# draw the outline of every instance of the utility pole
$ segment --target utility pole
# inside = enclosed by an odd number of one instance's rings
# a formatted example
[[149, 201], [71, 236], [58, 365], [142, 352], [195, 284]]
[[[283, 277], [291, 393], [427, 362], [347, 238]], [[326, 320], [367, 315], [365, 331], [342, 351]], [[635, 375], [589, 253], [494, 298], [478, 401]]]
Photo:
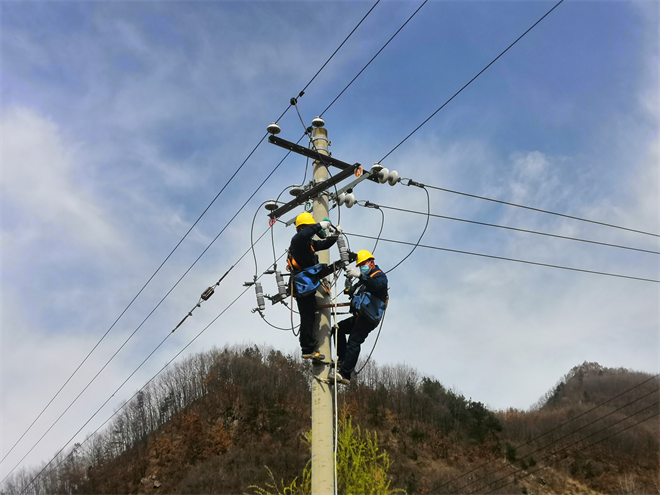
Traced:
[[[331, 385], [327, 383], [328, 371], [328, 366], [322, 363], [313, 365], [313, 373], [315, 378], [312, 383], [312, 470], [311, 489], [313, 495], [329, 495], [334, 493], [333, 412], [332, 403], [333, 399]], [[330, 297], [321, 285], [316, 294], [317, 302], [317, 311], [313, 333], [317, 341], [319, 352], [325, 356], [327, 361], [331, 360], [330, 331], [331, 326]], [[318, 222], [328, 217], [329, 205], [328, 195], [326, 191], [313, 199], [313, 217]], [[327, 130], [323, 127], [314, 127], [312, 133], [312, 141], [319, 154], [329, 156], [328, 147]], [[329, 174], [326, 165], [319, 161], [315, 161], [313, 165], [313, 179], [317, 182], [328, 180]], [[319, 262], [329, 264], [330, 260], [329, 251], [325, 250], [318, 253]]]
[[[313, 150], [275, 136], [282, 130], [277, 123], [271, 123], [267, 129], [270, 143], [315, 160], [313, 166], [313, 185], [293, 195], [297, 197], [281, 207], [274, 201], [268, 201], [265, 206], [269, 213], [271, 225], [284, 214], [311, 200], [314, 220], [318, 223], [328, 216], [330, 198], [339, 206], [344, 205], [349, 209], [355, 204], [354, 187], [365, 180], [383, 184], [387, 182], [392, 186], [399, 182], [399, 174], [395, 171], [391, 172], [376, 163], [369, 172], [364, 172], [359, 162], [352, 165], [331, 157], [328, 151], [329, 142], [323, 120], [319, 116], [312, 121], [312, 138]], [[328, 381], [328, 364], [313, 363], [312, 400], [312, 469], [311, 490], [313, 495], [330, 495], [334, 493], [334, 465], [333, 404], [332, 384]], [[317, 311], [313, 330], [313, 334], [318, 344], [318, 351], [325, 356], [326, 363], [332, 359], [330, 342], [331, 328], [331, 297], [321, 286], [316, 293]], [[330, 264], [330, 257], [328, 249], [318, 253], [319, 263]], [[356, 178], [339, 190], [336, 185], [352, 176]], [[340, 168], [339, 172], [329, 178], [328, 165]], [[285, 223], [289, 225], [295, 222], [294, 218]], [[328, 192], [334, 185], [335, 193]]]

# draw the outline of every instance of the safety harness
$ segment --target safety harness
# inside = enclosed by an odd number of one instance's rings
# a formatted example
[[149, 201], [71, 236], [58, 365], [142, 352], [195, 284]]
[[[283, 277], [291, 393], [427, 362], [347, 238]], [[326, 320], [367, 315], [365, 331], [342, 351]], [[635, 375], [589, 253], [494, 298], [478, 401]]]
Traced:
[[[316, 291], [320, 284], [320, 278], [319, 274], [327, 265], [319, 263], [307, 268], [301, 268], [299, 264], [291, 254], [290, 252], [287, 257], [287, 269], [292, 272], [291, 280], [297, 297], [304, 297]], [[315, 251], [313, 245], [309, 245], [313, 253]]]
[[[366, 288], [363, 284], [352, 297], [351, 306], [355, 313], [363, 317], [372, 323], [378, 323], [382, 317], [388, 304], [389, 298], [385, 301], [383, 301], [366, 290]], [[368, 276], [371, 278], [383, 271], [377, 270]]]

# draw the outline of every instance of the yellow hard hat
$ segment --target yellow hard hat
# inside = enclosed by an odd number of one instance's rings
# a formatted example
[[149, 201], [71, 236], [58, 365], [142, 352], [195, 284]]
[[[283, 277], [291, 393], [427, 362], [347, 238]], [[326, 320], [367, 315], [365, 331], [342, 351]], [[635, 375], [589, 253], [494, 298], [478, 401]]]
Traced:
[[296, 217], [296, 221], [295, 224], [297, 228], [301, 225], [312, 225], [317, 223], [311, 214], [307, 212], [303, 212]]
[[359, 265], [364, 262], [371, 259], [374, 259], [374, 257], [369, 251], [365, 250], [360, 250], [359, 252], [358, 250], [356, 264]]

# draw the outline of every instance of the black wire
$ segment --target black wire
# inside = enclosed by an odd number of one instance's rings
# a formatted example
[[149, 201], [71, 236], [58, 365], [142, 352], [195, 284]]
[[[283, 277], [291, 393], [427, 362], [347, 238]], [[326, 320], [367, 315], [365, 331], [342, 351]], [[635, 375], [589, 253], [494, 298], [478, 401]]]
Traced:
[[444, 103], [423, 122], [417, 127], [379, 161], [378, 163], [381, 163], [432, 118], [450, 102], [491, 66], [511, 48], [521, 39], [527, 34], [546, 17], [565, 0], [561, 0], [555, 5], [544, 15], [526, 31], [520, 36], [503, 51], [485, 67], [450, 98]]
[[[182, 243], [201, 219], [233, 180], [268, 135], [266, 132], [245, 159], [189, 229], [130, 302], [74, 371], [30, 425], [27, 429], [9, 450], [0, 461], [2, 463], [29, 431], [80, 369], [92, 354], [136, 300]], [[317, 72], [310, 80], [299, 94], [299, 97], [303, 95], [305, 91], [341, 48], [378, 4], [381, 0], [377, 0], [370, 10], [368, 11]], [[274, 122], [279, 122], [283, 116], [287, 113], [291, 106], [290, 104]]]
[[[430, 214], [431, 217], [439, 218], [485, 226], [498, 228], [533, 234], [540, 235], [562, 239], [576, 241], [617, 248], [642, 252], [653, 254], [660, 254], [660, 251], [655, 251], [631, 247], [613, 244], [590, 240], [541, 232], [501, 225], [482, 222], [434, 214]], [[383, 205], [374, 205], [379, 207], [408, 213], [412, 213], [422, 215], [427, 215], [427, 213], [406, 209]]]
[[[566, 452], [568, 448], [572, 447], [602, 432], [614, 427], [618, 424], [631, 418], [647, 410], [660, 405], [660, 400], [636, 412], [629, 415], [614, 423], [563, 448], [556, 452], [550, 454], [539, 460], [541, 461], [545, 460], [559, 452], [563, 451]], [[647, 418], [631, 425], [610, 435], [590, 444], [574, 452], [573, 455], [574, 455], [594, 446], [643, 422], [654, 417], [654, 415], [652, 415]], [[527, 473], [524, 477], [531, 475], [563, 459], [556, 459], [556, 460], [536, 470], [531, 473]], [[514, 481], [496, 488], [486, 493], [491, 493], [496, 490], [500, 489], [514, 482]], [[486, 485], [487, 487], [510, 476], [508, 475], [493, 482]]]
[[384, 321], [387, 307], [382, 316], [378, 332], [371, 351], [368, 356], [367, 359], [364, 364], [356, 374], [359, 375], [366, 366], [368, 363], [375, 349], [380, 336]]
[[385, 44], [381, 48], [371, 59], [358, 73], [349, 83], [329, 105], [321, 112], [320, 116], [322, 116], [343, 94], [362, 73], [375, 59], [384, 49], [399, 33], [427, 2], [429, 0], [425, 0], [420, 6], [405, 22]]
[[356, 204], [363, 207], [368, 208], [373, 208], [377, 210], [381, 213], [382, 218], [381, 219], [381, 226], [374, 246], [372, 250], [372, 255], [375, 251], [377, 246], [384, 227], [385, 217], [384, 213], [381, 208], [381, 206], [367, 201], [364, 202], [364, 206], [359, 200]]
[[[240, 294], [217, 316], [205, 327], [185, 346], [169, 361], [129, 399], [121, 406], [102, 424], [93, 432], [85, 438], [86, 439], [79, 444], [83, 445], [125, 407], [150, 383], [196, 340], [216, 321], [244, 295], [250, 288], [249, 286]], [[168, 335], [145, 359], [113, 393], [110, 397], [66, 443], [35, 477], [29, 483], [22, 493], [33, 484], [36, 480], [57, 457], [75, 438], [84, 428], [116, 394], [156, 351], [172, 334], [171, 331]], [[250, 247], [234, 264], [238, 264], [250, 251]], [[258, 238], [257, 243], [264, 237], [268, 230], [267, 230]], [[60, 464], [66, 460], [66, 458], [50, 470], [56, 469]]]
[[[521, 457], [523, 459], [539, 452], [547, 449], [551, 446], [558, 443], [568, 437], [573, 435], [582, 430], [633, 404], [638, 401], [649, 396], [649, 395], [658, 393], [658, 389], [655, 389], [604, 415], [578, 428], [567, 433], [563, 436], [550, 442], [543, 446], [539, 447], [535, 450]], [[467, 487], [488, 477], [507, 467], [506, 465], [490, 472], [481, 477], [474, 480], [456, 489], [458, 493], [463, 493], [462, 490]], [[506, 475], [505, 477], [495, 481], [494, 483], [506, 478]], [[579, 441], [581, 441], [590, 437], [585, 437]], [[613, 426], [609, 424], [607, 428]], [[493, 483], [491, 483], [485, 486], [489, 486]]]
[[428, 211], [426, 223], [424, 228], [417, 242], [414, 246], [412, 250], [398, 263], [392, 268], [385, 273], [390, 273], [405, 261], [409, 257], [410, 257], [420, 244], [421, 241], [428, 228], [430, 217], [430, 196], [428, 192], [425, 188], [422, 188], [425, 192], [427, 196], [427, 207]]
[[[624, 275], [589, 270], [562, 266], [529, 261], [484, 254], [439, 247], [436, 246], [418, 245], [408, 242], [381, 238], [382, 241], [407, 245], [415, 245], [423, 248], [444, 251], [496, 259], [522, 263], [553, 268], [608, 276], [623, 278], [656, 283], [660, 283], [660, 280], [649, 279]], [[353, 233], [346, 233], [361, 238], [375, 239], [374, 237], [370, 236]]]
[[[658, 378], [660, 374], [656, 374], [632, 387], [603, 402], [557, 426], [533, 438], [522, 444], [515, 447], [517, 449], [524, 447], [558, 429], [563, 427], [572, 422], [589, 413], [630, 392], [654, 379]], [[493, 459], [465, 473], [460, 475], [437, 487], [438, 489], [448, 485], [494, 462]]]
[[261, 184], [223, 228], [202, 252], [189, 268], [183, 274], [158, 303], [124, 342], [99, 371], [58, 418], [34, 445], [28, 452], [10, 472], [7, 476], [12, 473], [25, 458], [41, 441], [44, 437], [73, 405], [78, 399], [95, 380], [139, 330], [144, 324], [192, 269], [202, 257], [251, 200], [280, 166], [290, 153], [290, 151], [278, 164], [264, 180]]
[[357, 29], [378, 4], [379, 4], [380, 0], [377, 0], [375, 4], [371, 8], [364, 16], [339, 46], [328, 59], [303, 89], [300, 94], [304, 93], [307, 88], [314, 80], [330, 61]]
[[583, 218], [559, 213], [509, 202], [457, 191], [430, 185], [424, 184], [425, 187], [442, 191], [474, 198], [498, 203], [544, 213], [571, 219], [590, 223], [628, 231], [642, 234], [656, 237], [660, 237], [660, 234], [657, 234], [633, 229], [606, 223]]

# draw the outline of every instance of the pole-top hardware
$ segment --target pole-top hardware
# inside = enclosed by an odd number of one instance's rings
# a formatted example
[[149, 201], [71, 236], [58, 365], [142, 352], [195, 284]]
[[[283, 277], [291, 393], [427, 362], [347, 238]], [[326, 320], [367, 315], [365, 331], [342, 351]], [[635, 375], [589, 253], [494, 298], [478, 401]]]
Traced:
[[269, 211], [273, 211], [277, 209], [278, 207], [277, 203], [276, 202], [271, 200], [272, 201], [267, 201], [264, 205], [265, 209]]
[[322, 127], [324, 127], [325, 123], [323, 119], [319, 116], [316, 116], [312, 121], [312, 126], [317, 128]]
[[296, 197], [303, 193], [304, 190], [303, 187], [296, 185], [295, 185], [291, 187], [289, 191], [290, 195]]
[[275, 135], [280, 133], [281, 132], [281, 128], [280, 127], [277, 123], [273, 122], [274, 123], [269, 124], [267, 128], [267, 132], [272, 135]]

